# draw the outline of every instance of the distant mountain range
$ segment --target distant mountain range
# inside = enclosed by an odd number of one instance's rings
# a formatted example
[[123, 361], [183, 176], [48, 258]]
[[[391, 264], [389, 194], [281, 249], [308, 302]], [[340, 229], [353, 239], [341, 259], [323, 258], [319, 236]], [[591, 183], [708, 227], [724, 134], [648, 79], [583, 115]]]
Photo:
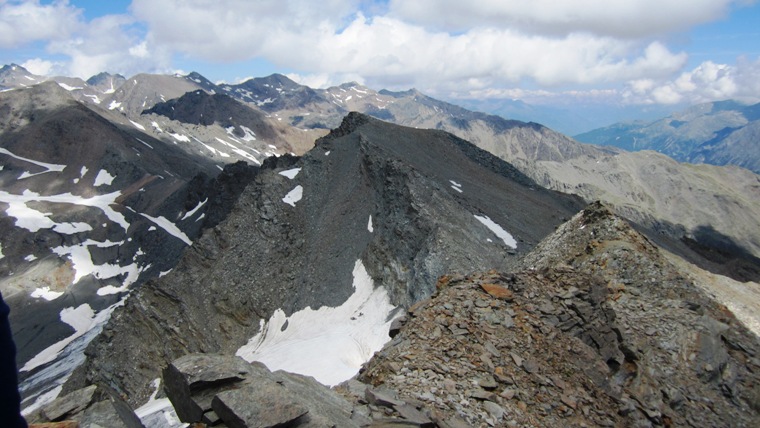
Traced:
[[619, 123], [575, 136], [579, 141], [600, 145], [615, 146], [629, 151], [652, 150], [665, 154], [680, 162], [697, 163], [705, 163], [715, 165], [738, 165], [760, 174], [760, 104], [747, 105], [734, 100], [701, 104], [660, 119], [651, 122], [643, 121], [628, 123]]
[[654, 120], [670, 114], [678, 108], [673, 106], [655, 105], [619, 105], [606, 103], [580, 102], [570, 105], [529, 104], [521, 100], [497, 99], [459, 99], [451, 101], [457, 104], [469, 109], [512, 119], [540, 123], [552, 129], [567, 135], [575, 135], [587, 132], [614, 123], [634, 120]]

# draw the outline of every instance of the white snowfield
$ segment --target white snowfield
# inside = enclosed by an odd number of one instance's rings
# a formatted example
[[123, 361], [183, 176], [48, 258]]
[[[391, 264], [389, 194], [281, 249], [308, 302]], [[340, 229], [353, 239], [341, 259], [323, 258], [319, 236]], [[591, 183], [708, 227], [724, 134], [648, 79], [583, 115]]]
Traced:
[[353, 270], [353, 280], [354, 292], [345, 303], [338, 307], [306, 308], [287, 317], [282, 310], [277, 310], [267, 322], [261, 321], [261, 331], [235, 353], [249, 362], [260, 361], [271, 370], [284, 370], [314, 377], [318, 381], [329, 386], [336, 385], [354, 376], [363, 364], [390, 339], [388, 333], [395, 309], [384, 287], [375, 287], [361, 260], [357, 260]]
[[75, 308], [71, 307], [63, 309], [60, 313], [60, 319], [75, 330], [74, 334], [50, 346], [38, 354], [26, 363], [20, 370], [22, 372], [29, 371], [46, 363], [53, 361], [63, 350], [66, 346], [77, 338], [81, 336], [91, 328], [96, 314], [88, 304], [83, 304]]
[[288, 193], [282, 200], [285, 203], [295, 207], [295, 204], [301, 200], [303, 196], [303, 187], [300, 185], [298, 185]]
[[280, 175], [284, 176], [292, 180], [296, 177], [301, 170], [301, 168], [295, 168], [291, 169], [279, 172], [279, 176]]
[[[115, 200], [122, 194], [118, 191], [112, 193], [85, 198], [68, 193], [54, 195], [44, 196], [29, 190], [25, 190], [21, 195], [11, 194], [5, 191], [0, 191], [0, 202], [5, 202], [15, 207], [17, 211], [13, 211], [9, 208], [6, 212], [8, 215], [17, 219], [16, 224], [19, 227], [23, 227], [33, 232], [37, 231], [41, 228], [47, 228], [48, 221], [53, 222], [46, 215], [35, 210], [28, 208], [25, 204], [32, 201], [70, 204], [88, 206], [98, 208], [105, 214], [108, 219], [119, 225], [126, 231], [129, 225], [125, 217], [111, 208], [110, 204], [116, 204]], [[41, 215], [47, 219], [42, 221]], [[39, 228], [32, 230], [33, 228], [39, 226]]]
[[110, 175], [106, 170], [102, 169], [98, 172], [94, 182], [94, 186], [97, 187], [103, 185], [111, 185], [115, 177], [115, 176]]
[[30, 293], [32, 298], [42, 298], [48, 301], [52, 301], [60, 297], [65, 293], [61, 292], [56, 292], [51, 290], [49, 286], [47, 286], [40, 288], [36, 288], [34, 292]]
[[517, 243], [513, 236], [504, 229], [499, 225], [494, 222], [487, 216], [482, 216], [474, 215], [474, 217], [487, 227], [490, 230], [499, 238], [509, 247], [516, 249], [517, 247]]

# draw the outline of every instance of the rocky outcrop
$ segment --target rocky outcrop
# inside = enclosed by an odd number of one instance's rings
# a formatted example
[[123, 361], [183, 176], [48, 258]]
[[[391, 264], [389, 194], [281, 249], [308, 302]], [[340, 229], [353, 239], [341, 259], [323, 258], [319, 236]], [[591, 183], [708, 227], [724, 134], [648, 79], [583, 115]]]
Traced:
[[92, 385], [59, 397], [26, 417], [32, 428], [75, 428], [79, 427], [86, 428], [104, 427], [123, 428], [145, 428], [139, 419], [128, 405], [117, 395], [110, 391]]
[[250, 364], [238, 357], [206, 354], [189, 354], [175, 361], [163, 371], [166, 392], [181, 421], [188, 423], [202, 422], [210, 426], [217, 426], [221, 423], [231, 428], [321, 426], [336, 426], [345, 427], [358, 426], [351, 418], [352, 407], [347, 401], [312, 378], [280, 371], [272, 373], [261, 363]]
[[722, 307], [709, 299], [672, 266], [649, 241], [600, 204], [588, 208], [558, 229], [523, 260], [522, 269], [508, 275], [495, 272], [464, 277], [453, 275], [440, 278], [437, 296], [410, 308], [410, 320], [389, 345], [367, 364], [359, 379], [397, 392], [400, 398], [423, 404], [423, 412], [433, 420], [459, 418], [469, 425], [527, 426], [720, 426], [731, 420], [731, 426], [755, 426], [760, 420], [757, 397], [760, 344], [756, 337]]

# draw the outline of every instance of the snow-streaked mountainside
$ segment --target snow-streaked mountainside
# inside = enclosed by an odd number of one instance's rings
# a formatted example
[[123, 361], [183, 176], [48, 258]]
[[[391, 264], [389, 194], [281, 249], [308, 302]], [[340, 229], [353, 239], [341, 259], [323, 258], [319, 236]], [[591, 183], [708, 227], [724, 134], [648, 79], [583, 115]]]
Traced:
[[680, 162], [703, 163], [718, 165], [737, 165], [759, 173], [760, 169], [760, 104], [748, 105], [736, 101], [729, 100], [698, 105], [663, 118], [649, 122], [619, 123], [575, 136], [578, 140], [594, 144], [614, 146], [630, 151], [653, 150], [669, 156]]
[[[342, 345], [338, 338], [353, 331], [379, 331], [385, 336], [383, 325], [395, 316], [394, 306], [406, 307], [434, 293], [436, 278], [448, 271], [471, 272], [491, 268], [505, 269], [582, 206], [578, 199], [540, 188], [508, 164], [445, 132], [405, 128], [355, 113], [296, 163], [285, 157], [260, 170], [254, 182], [246, 188], [228, 219], [215, 228], [206, 231], [169, 275], [144, 285], [117, 311], [102, 337], [92, 344], [85, 370], [71, 380], [70, 388], [90, 382], [107, 382], [129, 396], [132, 404], [138, 405], [150, 395], [150, 381], [157, 376], [155, 361], [168, 362], [188, 351], [236, 353], [249, 357], [277, 358], [278, 352], [315, 321], [315, 310], [332, 320], [324, 329], [326, 353]], [[359, 336], [357, 355], [371, 355], [378, 338]], [[289, 356], [297, 366], [324, 364], [305, 351]], [[503, 241], [492, 226], [485, 225], [476, 216], [486, 217], [516, 240], [515, 248]], [[364, 271], [387, 295], [388, 303], [368, 292]], [[331, 382], [343, 381], [317, 367], [306, 373]], [[144, 344], [143, 337], [162, 335], [162, 340]], [[299, 199], [286, 197], [300, 188]], [[355, 371], [363, 361], [351, 359]], [[365, 322], [376, 323], [357, 330]], [[344, 367], [334, 373], [347, 373]]]
[[[599, 199], [634, 223], [652, 240], [705, 269], [744, 281], [760, 279], [760, 178], [741, 168], [684, 165], [652, 152], [632, 153], [580, 143], [542, 126], [475, 112], [428, 97], [417, 91], [376, 91], [353, 82], [325, 89], [310, 89], [279, 74], [220, 86], [196, 73], [169, 76], [142, 74], [128, 78], [103, 73], [86, 80], [35, 76], [15, 64], [0, 69], [0, 282], [0, 289], [11, 306], [27, 413], [63, 393], [95, 381], [125, 395], [132, 406], [143, 405], [153, 392], [161, 366], [188, 352], [220, 352], [273, 361], [315, 376], [355, 370], [384, 343], [388, 323], [405, 309], [435, 292], [436, 279], [445, 273], [511, 269], [523, 255], [588, 202]], [[312, 335], [319, 319], [331, 320], [316, 348], [333, 347], [334, 355], [354, 355], [339, 366], [314, 366], [289, 355]]]

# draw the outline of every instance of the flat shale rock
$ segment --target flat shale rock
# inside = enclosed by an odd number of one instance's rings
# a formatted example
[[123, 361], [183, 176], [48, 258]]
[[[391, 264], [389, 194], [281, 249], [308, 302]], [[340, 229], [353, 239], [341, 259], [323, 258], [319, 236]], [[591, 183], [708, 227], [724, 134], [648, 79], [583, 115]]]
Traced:
[[215, 396], [212, 402], [212, 407], [229, 428], [265, 428], [285, 426], [299, 426], [299, 419], [308, 414], [308, 409], [294, 400], [284, 388], [275, 382], [267, 383], [248, 384], [238, 389], [232, 389], [221, 392]]
[[97, 387], [93, 385], [76, 391], [75, 391], [57, 399], [42, 408], [41, 412], [48, 421], [61, 421], [84, 410], [93, 401], [93, 397], [96, 391]]
[[204, 423], [210, 426], [222, 423], [230, 428], [249, 427], [332, 427], [359, 427], [358, 423], [351, 419], [353, 407], [344, 398], [312, 378], [282, 371], [272, 373], [263, 364], [255, 362], [250, 364], [238, 357], [213, 354], [190, 354], [177, 359], [164, 370], [165, 390], [181, 421], [188, 423]]
[[211, 403], [216, 393], [225, 388], [242, 381], [250, 376], [253, 367], [240, 357], [211, 354], [189, 354], [176, 360], [163, 370], [163, 379], [167, 395], [172, 403], [179, 418], [185, 422], [201, 422], [205, 413], [212, 409]]

